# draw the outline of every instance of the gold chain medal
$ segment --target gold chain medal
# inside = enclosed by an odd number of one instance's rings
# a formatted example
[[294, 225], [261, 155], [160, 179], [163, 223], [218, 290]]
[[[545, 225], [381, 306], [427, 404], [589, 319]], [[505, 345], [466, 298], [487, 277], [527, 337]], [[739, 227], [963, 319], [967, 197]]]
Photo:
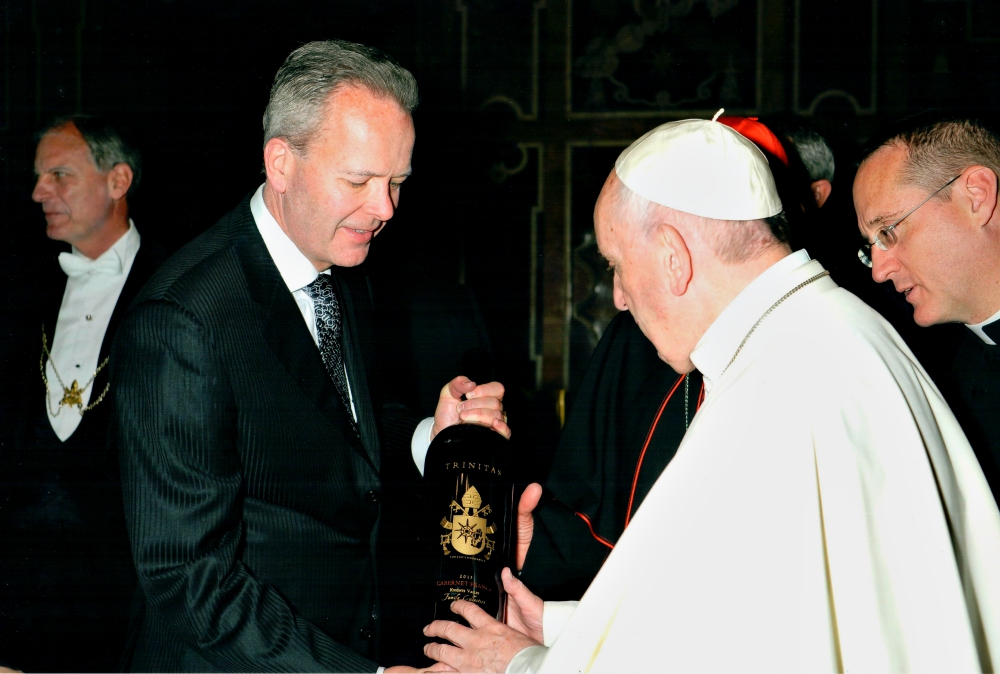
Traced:
[[434, 540], [438, 540], [438, 571], [434, 587], [435, 619], [463, 621], [449, 609], [451, 602], [461, 599], [474, 603], [499, 620], [503, 621], [506, 596], [502, 586], [500, 573], [505, 566], [510, 566], [514, 550], [513, 481], [506, 465], [509, 443], [500, 435], [487, 427], [470, 424], [461, 424], [444, 429], [436, 436], [429, 449], [425, 463], [425, 484], [430, 502], [441, 514], [435, 525]]

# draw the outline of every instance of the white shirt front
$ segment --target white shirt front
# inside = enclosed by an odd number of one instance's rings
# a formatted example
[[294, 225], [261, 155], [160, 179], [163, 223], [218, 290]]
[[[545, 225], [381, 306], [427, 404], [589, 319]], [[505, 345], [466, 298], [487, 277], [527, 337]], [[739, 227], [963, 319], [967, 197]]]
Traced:
[[59, 312], [56, 326], [46, 326], [49, 343], [50, 358], [46, 364], [46, 374], [49, 385], [47, 412], [51, 427], [61, 441], [65, 441], [77, 430], [83, 415], [77, 406], [59, 405], [64, 395], [64, 388], [70, 388], [75, 380], [82, 391], [83, 408], [103, 393], [93, 391], [92, 379], [99, 365], [98, 361], [105, 334], [116, 305], [140, 246], [140, 235], [130, 219], [128, 229], [111, 248], [94, 260], [89, 259], [73, 246], [71, 253], [60, 253], [60, 264], [70, 271]]
[[674, 457], [657, 480], [590, 587], [562, 628], [545, 619], [545, 645], [524, 650], [510, 664], [508, 672], [735, 671], [747, 672], [896, 671], [979, 671], [1000, 659], [1000, 513], [969, 443], [934, 384], [889, 323], [827, 277], [804, 286], [767, 314], [733, 360], [747, 333], [779, 298], [823, 270], [802, 251], [780, 261], [750, 284], [706, 331], [690, 358], [704, 376], [708, 393]]
[[[299, 309], [315, 343], [319, 346], [313, 299], [303, 290], [318, 277], [319, 273], [280, 226], [265, 205], [263, 198], [263, 184], [252, 197], [250, 203], [251, 213], [270, 255]], [[434, 421], [431, 417], [430, 424], [426, 419], [416, 428], [411, 441], [411, 448], [417, 468], [423, 473], [424, 460], [430, 442], [429, 433]], [[345, 377], [351, 402], [351, 414], [357, 419], [351, 386], [345, 363]], [[330, 274], [329, 269], [321, 273]]]

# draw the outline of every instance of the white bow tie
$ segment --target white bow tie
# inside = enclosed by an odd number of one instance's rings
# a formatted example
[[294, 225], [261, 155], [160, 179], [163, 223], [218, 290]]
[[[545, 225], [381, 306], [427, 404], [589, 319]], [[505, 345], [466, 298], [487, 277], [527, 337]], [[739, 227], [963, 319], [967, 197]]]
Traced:
[[101, 257], [95, 260], [91, 260], [84, 257], [67, 252], [59, 253], [58, 259], [59, 265], [69, 278], [73, 278], [91, 274], [98, 274], [110, 276], [117, 276], [123, 274], [122, 263], [118, 256], [113, 254]]

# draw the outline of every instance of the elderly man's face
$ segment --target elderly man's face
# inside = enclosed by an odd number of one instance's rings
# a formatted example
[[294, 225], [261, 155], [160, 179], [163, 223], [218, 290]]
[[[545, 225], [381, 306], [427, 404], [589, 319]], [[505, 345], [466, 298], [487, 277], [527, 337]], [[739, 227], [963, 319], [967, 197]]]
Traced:
[[[886, 252], [872, 245], [872, 277], [878, 283], [890, 281], [914, 308], [914, 321], [922, 326], [946, 322], [969, 322], [970, 309], [967, 304], [977, 271], [969, 262], [977, 257], [975, 247], [979, 245], [970, 228], [963, 226], [956, 198], [946, 201], [935, 198], [924, 204], [899, 224], [895, 230], [898, 242]], [[904, 146], [881, 149], [863, 164], [858, 173], [853, 188], [859, 228], [866, 239], [872, 241], [877, 230], [893, 223], [930, 195], [926, 189], [900, 184], [899, 179], [908, 152]]]
[[614, 272], [614, 298], [617, 309], [630, 311], [638, 326], [654, 345], [663, 360], [679, 371], [683, 371], [689, 355], [677, 341], [674, 334], [663, 327], [669, 325], [666, 315], [670, 295], [666, 288], [656, 246], [647, 242], [639, 226], [625, 221], [620, 211], [617, 195], [619, 184], [617, 176], [612, 172], [605, 184], [595, 208], [595, 232], [600, 252], [608, 261]]
[[47, 224], [47, 237], [77, 245], [99, 234], [113, 211], [114, 206], [108, 174], [101, 172], [95, 164], [85, 140], [72, 123], [44, 134], [36, 150], [35, 171], [38, 178], [31, 198], [42, 206]]
[[327, 106], [321, 130], [309, 143], [304, 155], [296, 155], [294, 170], [288, 175], [288, 188], [285, 194], [285, 221], [289, 236], [319, 270], [333, 265], [349, 267], [361, 264], [366, 258], [371, 241], [392, 216], [398, 203], [401, 184], [410, 173], [410, 163], [415, 136], [412, 118], [393, 100], [379, 97], [362, 88], [348, 87], [334, 92]]

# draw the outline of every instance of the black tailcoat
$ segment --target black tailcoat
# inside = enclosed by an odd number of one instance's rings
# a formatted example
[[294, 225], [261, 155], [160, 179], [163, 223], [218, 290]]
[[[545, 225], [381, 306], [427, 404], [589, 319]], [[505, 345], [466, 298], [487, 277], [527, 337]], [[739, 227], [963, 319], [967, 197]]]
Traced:
[[[571, 600], [580, 598], [602, 565], [612, 546], [624, 531], [629, 499], [643, 445], [663, 401], [680, 376], [660, 359], [629, 313], [621, 312], [610, 322], [591, 358], [565, 423], [545, 488], [545, 496], [535, 514], [534, 533], [520, 578], [545, 600]], [[631, 511], [633, 515], [658, 477], [673, 457], [686, 430], [684, 384], [679, 385], [656, 426], [638, 474]], [[695, 415], [702, 379], [696, 371], [690, 378], [688, 418]]]
[[[85, 414], [74, 434], [63, 443], [54, 433], [47, 417], [44, 387], [40, 373], [43, 325], [51, 346], [67, 279], [53, 254], [15, 271], [3, 293], [0, 405], [0, 657], [5, 664], [27, 671], [110, 671], [117, 667], [125, 645], [130, 599], [136, 582], [123, 517], [117, 456], [106, 447], [112, 406], [107, 398]], [[161, 248], [144, 236], [106, 330], [98, 363], [109, 355], [113, 338], [132, 300], [165, 257]], [[94, 379], [90, 403], [95, 402], [109, 380], [107, 367]], [[79, 414], [76, 408], [63, 407], [62, 414]], [[73, 375], [83, 384], [89, 376]]]
[[343, 348], [361, 436], [354, 435], [345, 409], [296, 304], [272, 260], [252, 218], [248, 198], [164, 265], [137, 299], [122, 326], [113, 348], [112, 367], [126, 518], [146, 607], [132, 666], [139, 671], [375, 671], [379, 622], [374, 557], [380, 509], [380, 402], [369, 287], [361, 269], [332, 270], [344, 318]]

